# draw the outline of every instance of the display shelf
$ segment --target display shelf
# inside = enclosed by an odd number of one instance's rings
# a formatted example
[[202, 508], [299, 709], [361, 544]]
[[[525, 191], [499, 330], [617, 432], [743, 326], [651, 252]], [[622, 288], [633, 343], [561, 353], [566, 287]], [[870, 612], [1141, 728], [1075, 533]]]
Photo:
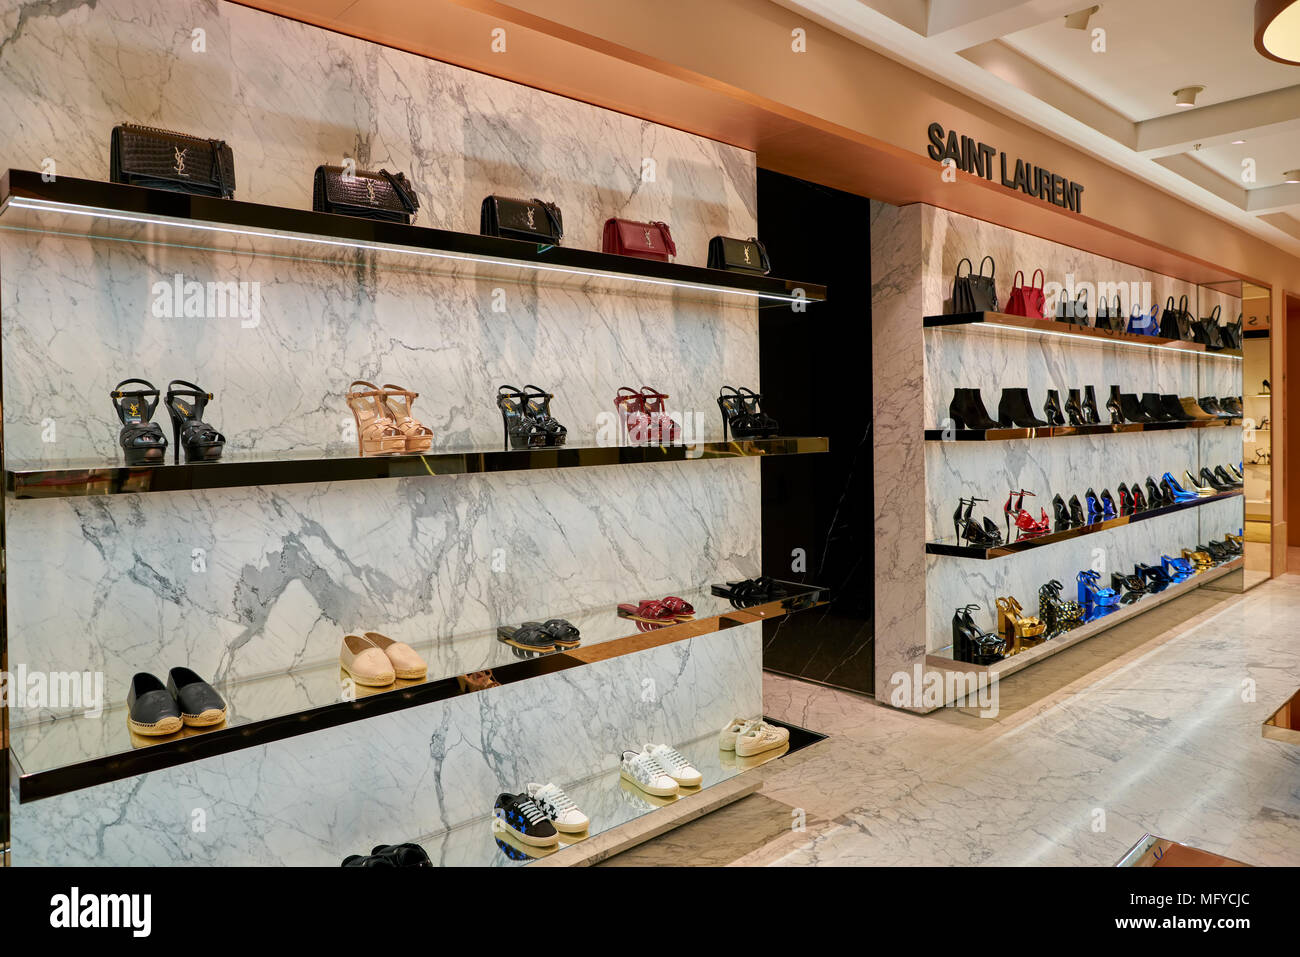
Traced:
[[1297, 691], [1267, 719], [1263, 723], [1261, 728], [1263, 737], [1285, 742], [1294, 745], [1300, 745], [1300, 691]]
[[0, 228], [149, 245], [170, 246], [344, 265], [377, 261], [400, 269], [502, 280], [526, 279], [552, 285], [605, 289], [652, 296], [694, 295], [707, 301], [770, 304], [825, 300], [826, 290], [823, 285], [611, 254], [569, 246], [547, 245], [413, 225], [380, 222], [342, 215], [213, 198], [62, 176], [48, 183], [39, 172], [9, 169], [0, 182]]
[[944, 670], [992, 675], [1002, 678], [1069, 647], [1222, 577], [1244, 568], [1244, 557], [1240, 556], [1196, 574], [1186, 580], [1169, 585], [1163, 590], [1131, 604], [1115, 606], [1115, 611], [1081, 625], [1055, 638], [989, 665], [979, 665], [953, 660], [951, 644], [927, 654], [927, 665]]
[[1099, 522], [989, 547], [978, 547], [946, 541], [927, 542], [925, 548], [926, 554], [982, 560], [992, 560], [1036, 548], [1045, 547], [1085, 535], [1107, 530], [1224, 500], [1243, 496], [1243, 491], [1238, 489], [1147, 510], [1128, 515], [1122, 515]]
[[948, 328], [952, 329], [991, 328], [1017, 331], [1025, 334], [1058, 336], [1126, 347], [1159, 349], [1191, 353], [1200, 356], [1242, 360], [1241, 350], [1208, 350], [1203, 344], [1136, 334], [1116, 332], [1052, 320], [1042, 320], [996, 312], [975, 312], [949, 315], [930, 315], [923, 318], [924, 328]]
[[1171, 431], [1194, 429], [1240, 427], [1242, 419], [1234, 417], [1222, 419], [1144, 423], [1102, 424], [1079, 426], [1050, 426], [1038, 428], [1023, 428], [1019, 427], [982, 430], [958, 429], [954, 430], [934, 429], [924, 429], [925, 441], [997, 441], [1021, 439], [1047, 439], [1097, 435]]
[[[674, 745], [703, 776], [702, 784], [668, 797], [651, 796], [621, 778], [617, 766], [579, 782], [561, 783], [565, 791], [591, 822], [586, 832], [579, 835], [560, 834], [560, 842], [555, 848], [533, 848], [496, 829], [490, 814], [443, 832], [417, 839], [435, 866], [524, 866], [536, 860], [543, 860], [590, 839], [666, 807], [674, 807], [723, 783], [824, 740], [827, 736], [765, 717], [767, 722], [789, 729], [791, 738], [787, 746], [747, 758], [719, 749], [716, 731], [691, 741]], [[640, 750], [642, 741], [618, 743], [613, 758], [621, 747]], [[370, 851], [368, 847], [355, 853]]]
[[446, 475], [660, 463], [731, 458], [822, 453], [830, 449], [827, 437], [781, 437], [665, 446], [570, 446], [523, 450], [471, 450], [436, 452], [419, 455], [370, 457], [325, 455], [318, 451], [303, 452], [297, 457], [266, 459], [232, 453], [215, 462], [135, 467], [88, 462], [47, 466], [39, 464], [10, 463], [6, 471], [6, 494], [19, 499], [161, 492]]
[[[206, 729], [187, 728], [168, 737], [148, 738], [133, 734], [126, 725], [125, 688], [110, 688], [106, 692], [112, 703], [96, 718], [67, 713], [10, 726], [11, 757], [19, 802], [31, 801], [449, 698], [464, 693], [457, 676], [490, 669], [502, 685], [630, 654], [749, 623], [769, 620], [824, 603], [824, 588], [786, 582], [789, 595], [745, 608], [711, 594], [708, 588], [679, 594], [695, 608], [695, 618], [669, 625], [642, 623], [619, 617], [613, 604], [571, 610], [538, 608], [527, 620], [565, 617], [581, 631], [581, 646], [549, 652], [525, 651], [499, 641], [495, 629], [439, 637], [405, 634], [400, 626], [377, 623], [371, 628], [410, 644], [429, 663], [428, 677], [421, 681], [398, 681], [384, 688], [354, 687], [334, 660], [282, 673], [213, 684], [227, 701], [228, 715], [224, 725]], [[631, 603], [648, 596], [633, 588], [625, 599]]]

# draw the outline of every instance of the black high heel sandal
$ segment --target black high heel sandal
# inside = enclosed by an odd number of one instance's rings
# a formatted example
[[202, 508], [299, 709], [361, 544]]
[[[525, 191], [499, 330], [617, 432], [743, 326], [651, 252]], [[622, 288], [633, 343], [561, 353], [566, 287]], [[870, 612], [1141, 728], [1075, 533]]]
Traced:
[[1002, 532], [989, 518], [984, 517], [981, 524], [972, 517], [974, 505], [978, 502], [987, 502], [986, 499], [974, 498], [968, 499], [959, 499], [959, 504], [954, 513], [954, 529], [959, 544], [963, 541], [974, 547], [990, 547], [1002, 543]]
[[981, 608], [976, 604], [971, 604], [957, 609], [952, 619], [953, 651], [953, 660], [982, 665], [991, 665], [1005, 656], [1006, 646], [1001, 636], [981, 630], [973, 621], [971, 611]]
[[737, 439], [743, 439], [772, 436], [778, 434], [779, 428], [777, 421], [761, 409], [762, 395], [744, 387], [738, 389], [725, 384], [720, 390], [717, 400], [722, 415], [724, 430], [724, 441], [728, 441], [728, 429], [731, 436]]
[[505, 450], [537, 448], [546, 446], [546, 434], [533, 419], [529, 413], [526, 392], [508, 384], [499, 386], [497, 399], [497, 403], [503, 418], [503, 445]]
[[550, 447], [563, 446], [567, 438], [567, 428], [550, 415], [550, 403], [554, 396], [534, 384], [525, 384], [524, 395], [527, 413], [545, 437], [545, 446]]
[[[165, 402], [173, 424], [174, 462], [179, 462], [181, 446], [185, 449], [186, 462], [214, 461], [220, 458], [226, 441], [224, 435], [202, 420], [207, 403], [215, 397], [193, 383], [183, 380], [172, 380], [168, 385]], [[191, 400], [189, 408], [179, 397], [187, 397]], [[185, 388], [173, 388], [178, 385]]]
[[[167, 440], [160, 426], [151, 421], [159, 400], [159, 390], [146, 380], [138, 379], [128, 379], [118, 383], [110, 395], [117, 413], [123, 424], [119, 437], [119, 443], [122, 448], [126, 465], [131, 466], [162, 464], [165, 460]], [[123, 391], [122, 386], [134, 383], [149, 387], [141, 390]]]

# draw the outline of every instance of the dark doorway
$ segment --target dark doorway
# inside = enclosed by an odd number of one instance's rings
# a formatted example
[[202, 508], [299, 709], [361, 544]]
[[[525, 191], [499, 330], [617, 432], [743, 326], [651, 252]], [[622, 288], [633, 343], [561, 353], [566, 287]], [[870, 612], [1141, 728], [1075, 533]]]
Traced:
[[819, 584], [833, 589], [830, 605], [764, 625], [764, 668], [867, 694], [874, 691], [874, 510], [872, 454], [870, 220], [868, 199], [762, 169], [758, 171], [759, 235], [768, 248], [774, 274], [827, 285], [827, 302], [806, 304], [804, 313], [781, 305], [760, 309], [760, 367], [765, 409], [779, 420], [783, 434], [830, 436], [829, 454], [766, 460], [762, 464], [763, 569], [773, 577]]

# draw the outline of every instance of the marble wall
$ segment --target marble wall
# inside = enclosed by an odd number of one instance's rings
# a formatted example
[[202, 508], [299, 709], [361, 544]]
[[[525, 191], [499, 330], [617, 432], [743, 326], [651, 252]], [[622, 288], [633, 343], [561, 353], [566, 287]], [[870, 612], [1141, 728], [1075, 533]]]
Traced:
[[1225, 396], [1241, 394], [1241, 361], [1232, 357], [1134, 348], [989, 327], [921, 328], [921, 316], [949, 311], [946, 301], [958, 260], [991, 254], [999, 265], [998, 302], [1006, 304], [1013, 269], [1045, 268], [1049, 281], [1100, 284], [1136, 284], [1142, 300], [1163, 304], [1167, 296], [1188, 296], [1197, 315], [1209, 315], [1213, 301], [1223, 301], [1222, 319], [1236, 319], [1234, 302], [1184, 282], [933, 207], [881, 209], [872, 238], [873, 268], [889, 278], [873, 288], [873, 334], [893, 342], [892, 355], [880, 355], [874, 371], [892, 408], [877, 411], [877, 431], [884, 431], [886, 415], [897, 427], [895, 453], [877, 460], [877, 494], [894, 498], [878, 505], [878, 520], [892, 527], [921, 524], [896, 513], [920, 507], [924, 525], [919, 544], [904, 545], [891, 534], [878, 537], [878, 596], [893, 587], [893, 603], [908, 611], [907, 627], [885, 631], [878, 612], [877, 689], [883, 695], [893, 673], [950, 644], [953, 608], [973, 602], [984, 606], [982, 623], [992, 626], [996, 596], [1015, 594], [1027, 610], [1036, 609], [1038, 586], [1055, 577], [1073, 590], [1080, 569], [1125, 570], [1241, 528], [1241, 499], [1230, 500], [988, 562], [923, 555], [924, 540], [953, 540], [953, 512], [960, 497], [987, 498], [976, 510], [1005, 528], [1002, 510], [1010, 490], [1035, 491], [1024, 503], [1037, 517], [1044, 508], [1051, 518], [1053, 494], [1069, 498], [1145, 480], [1240, 460], [1241, 430], [1230, 428], [995, 442], [921, 442], [920, 429], [949, 427], [948, 405], [955, 388], [980, 388], [988, 412], [995, 417], [1002, 388], [1027, 388], [1039, 417], [1047, 391], [1094, 386], [1101, 407], [1114, 383], [1124, 392]]
[[[389, 632], [438, 637], [579, 607], [673, 593], [759, 573], [759, 464], [754, 460], [6, 503], [10, 663], [34, 669], [104, 669], [115, 702], [132, 672], [186, 665], [220, 680], [274, 673], [333, 658], [344, 630], [387, 623]], [[190, 379], [217, 394], [205, 417], [227, 435], [229, 456], [355, 455], [343, 392], [355, 377], [420, 391], [414, 412], [435, 431], [434, 449], [499, 448], [498, 384], [537, 384], [557, 393], [553, 409], [575, 445], [609, 442], [616, 387], [648, 384], [667, 392], [691, 439], [721, 438], [715, 396], [721, 383], [758, 387], [757, 313], [753, 306], [723, 306], [696, 298], [417, 272], [389, 259], [348, 265], [0, 231], [4, 403], [8, 465], [120, 462], [110, 390], [121, 378]], [[107, 180], [110, 128], [126, 120], [227, 139], [235, 154], [238, 200], [310, 209], [313, 167], [353, 156], [360, 167], [405, 171], [422, 200], [417, 224], [476, 233], [481, 199], [493, 193], [555, 200], [564, 211], [566, 245], [599, 249], [601, 224], [610, 215], [670, 222], [682, 262], [703, 266], [709, 236], [757, 232], [753, 153], [424, 58], [212, 0], [105, 0], [47, 5], [0, 0], [0, 166], [33, 169], [53, 158], [59, 175]], [[329, 741], [317, 737], [220, 761], [227, 769], [183, 769], [113, 786], [113, 793], [171, 802], [187, 780], [237, 799], [264, 763], [286, 777], [300, 753], [340, 775], [339, 794], [375, 768], [328, 758]], [[259, 283], [258, 320], [158, 317], [155, 283], [185, 280]], [[700, 672], [698, 696], [756, 683], [762, 661], [757, 643], [734, 646], [738, 658], [720, 685]], [[147, 808], [108, 846], [92, 829], [76, 839], [111, 862], [150, 828]], [[484, 723], [512, 728], [511, 693], [473, 699]], [[88, 793], [40, 806], [45, 828], [99, 799]], [[528, 693], [566, 703], [555, 714], [589, 713], [548, 676]], [[401, 719], [423, 735], [454, 720], [434, 705]], [[724, 694], [722, 718], [701, 710], [675, 736], [715, 729], [734, 705]], [[290, 833], [236, 859], [291, 858]], [[640, 740], [645, 716], [628, 710], [623, 733]], [[162, 863], [175, 848], [163, 842], [145, 856]], [[192, 50], [193, 29], [205, 30], [206, 51]], [[338, 730], [341, 748], [361, 741]], [[325, 819], [333, 797], [318, 800]]]
[[[106, 862], [136, 865], [337, 865], [347, 854], [366, 853], [376, 844], [415, 840], [490, 815], [498, 792], [523, 790], [525, 783], [555, 781], [570, 790], [578, 783], [616, 768], [621, 750], [661, 741], [681, 746], [706, 734], [715, 743], [717, 730], [737, 714], [758, 714], [762, 706], [761, 671], [751, 666], [759, 654], [761, 624], [751, 624], [468, 696], [405, 710], [24, 805], [13, 817], [13, 865], [78, 865]], [[591, 807], [593, 834], [607, 826]], [[482, 841], [493, 841], [487, 821], [482, 821]]]

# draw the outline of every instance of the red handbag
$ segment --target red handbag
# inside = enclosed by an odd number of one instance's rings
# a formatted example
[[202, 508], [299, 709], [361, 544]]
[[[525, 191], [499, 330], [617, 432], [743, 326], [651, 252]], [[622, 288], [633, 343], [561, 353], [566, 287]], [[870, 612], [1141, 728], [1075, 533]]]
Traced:
[[604, 225], [602, 248], [604, 252], [666, 262], [677, 253], [676, 247], [666, 222], [639, 222], [611, 217]]
[[[1045, 297], [1044, 293], [1045, 277], [1042, 269], [1036, 269], [1031, 277], [1031, 285], [1023, 286], [1023, 271], [1017, 271], [1013, 280], [1013, 287], [1006, 308], [1008, 314], [1044, 319]], [[1039, 278], [1039, 285], [1032, 285], [1034, 278]]]

